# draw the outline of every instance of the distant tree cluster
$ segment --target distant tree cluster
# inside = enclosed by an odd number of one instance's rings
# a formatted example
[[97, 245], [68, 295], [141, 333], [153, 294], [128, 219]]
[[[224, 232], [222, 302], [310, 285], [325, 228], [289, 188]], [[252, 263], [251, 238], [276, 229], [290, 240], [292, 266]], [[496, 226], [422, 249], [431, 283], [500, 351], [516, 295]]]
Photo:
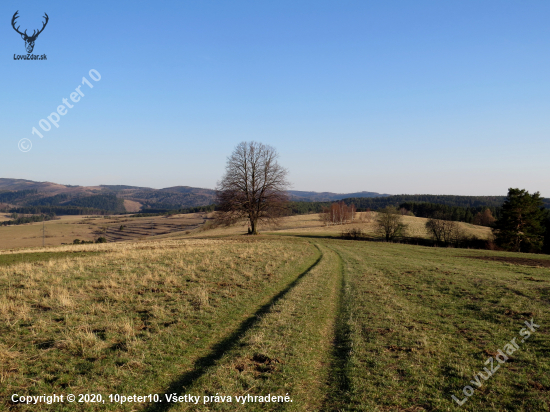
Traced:
[[29, 206], [57, 206], [64, 202], [66, 202], [69, 198], [70, 197], [66, 194], [60, 194], [52, 196], [38, 199], [30, 202], [25, 202]]
[[324, 208], [320, 214], [320, 219], [326, 226], [333, 225], [340, 225], [353, 222], [355, 218], [356, 213], [356, 209], [353, 204], [348, 206], [343, 202], [336, 202], [338, 203], [333, 203], [328, 207]]
[[[456, 199], [458, 204], [448, 204], [416, 201], [411, 201], [401, 202], [396, 200], [407, 198], [431, 198], [428, 196], [407, 196], [403, 195], [375, 198], [350, 198], [341, 200], [348, 206], [354, 204], [358, 212], [363, 212], [369, 210], [379, 210], [388, 206], [392, 206], [407, 213], [410, 212], [415, 216], [429, 218], [433, 216], [438, 212], [442, 212], [449, 216], [449, 220], [460, 221], [468, 223], [474, 223], [474, 220], [479, 213], [483, 213], [488, 209], [494, 218], [499, 218], [500, 207], [504, 201], [505, 197], [495, 197], [503, 200], [499, 203], [494, 201], [493, 197], [488, 197], [488, 205], [477, 205], [481, 200], [466, 200], [462, 198], [470, 199], [470, 197], [452, 196], [445, 197], [439, 196], [433, 196], [433, 200], [440, 200], [449, 203]], [[298, 214], [320, 213], [332, 204], [328, 202], [312, 202], [301, 201], [289, 203], [291, 214]], [[463, 204], [476, 204], [476, 206], [463, 206]], [[484, 197], [471, 197], [477, 199]]]
[[19, 207], [10, 209], [10, 213], [29, 214], [44, 214], [67, 215], [104, 215], [111, 214], [111, 212], [105, 210], [70, 206], [31, 206], [27, 207]]
[[[471, 207], [455, 206], [432, 203], [423, 203], [408, 202], [400, 204], [400, 207], [410, 211], [416, 216], [419, 217], [430, 218], [438, 216], [445, 216], [445, 220], [458, 221], [476, 224], [484, 223], [489, 221], [496, 216], [498, 217], [500, 212], [500, 207], [479, 206]], [[489, 226], [489, 224], [482, 224], [485, 226]]]
[[321, 213], [325, 208], [330, 207], [331, 203], [329, 202], [320, 202], [298, 201], [292, 201], [288, 203], [289, 207], [289, 214], [293, 215], [312, 214]]
[[36, 215], [25, 217], [19, 217], [17, 213], [12, 213], [12, 220], [0, 222], [0, 225], [4, 226], [19, 225], [38, 222], [47, 221], [54, 219], [56, 215], [55, 214], [41, 215]]
[[[494, 208], [499, 208], [505, 200], [505, 196], [463, 196], [441, 195], [393, 195], [393, 196], [370, 198], [351, 198], [341, 199], [347, 204], [355, 204], [359, 212], [367, 209], [378, 210], [390, 206], [401, 208], [403, 204], [408, 204], [412, 203], [421, 204], [433, 204], [465, 208], [480, 208], [475, 212], [482, 211], [485, 207]], [[407, 208], [416, 214], [414, 210]]]
[[124, 200], [116, 196], [116, 194], [111, 193], [109, 194], [101, 194], [77, 198], [70, 201], [65, 204], [67, 206], [86, 208], [98, 209], [116, 213], [117, 212], [125, 212], [124, 204]]
[[134, 214], [134, 217], [146, 217], [164, 215], [188, 214], [193, 213], [209, 213], [217, 210], [217, 205], [213, 204], [209, 204], [211, 205], [185, 208], [169, 209], [154, 209], [148, 208], [142, 209], [140, 213]]
[[74, 239], [73, 244], [86, 244], [103, 243], [107, 243], [107, 239], [104, 237], [100, 237], [95, 240], [85, 241], [87, 240]]

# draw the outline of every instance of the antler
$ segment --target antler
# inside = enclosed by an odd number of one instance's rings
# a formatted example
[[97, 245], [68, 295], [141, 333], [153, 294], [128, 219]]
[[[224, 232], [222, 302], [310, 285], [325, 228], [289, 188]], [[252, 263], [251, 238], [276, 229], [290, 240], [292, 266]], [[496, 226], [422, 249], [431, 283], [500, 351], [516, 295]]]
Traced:
[[43, 24], [43, 26], [41, 30], [39, 30], [35, 35], [33, 31], [33, 37], [36, 37], [43, 31], [47, 24], [49, 20], [47, 13], [46, 12], [44, 17], [46, 21]]
[[13, 16], [12, 21], [12, 25], [15, 31], [21, 35], [23, 35], [27, 36], [26, 31], [25, 29], [25, 33], [22, 33], [18, 30], [20, 26], [16, 27], [18, 28], [15, 27], [16, 19], [20, 16], [17, 16], [18, 12], [17, 10], [16, 12]]

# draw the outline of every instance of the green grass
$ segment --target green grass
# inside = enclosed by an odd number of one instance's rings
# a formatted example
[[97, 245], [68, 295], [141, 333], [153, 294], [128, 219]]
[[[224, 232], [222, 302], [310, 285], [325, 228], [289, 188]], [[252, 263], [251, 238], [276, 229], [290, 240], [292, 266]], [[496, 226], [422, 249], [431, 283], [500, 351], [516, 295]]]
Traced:
[[[323, 245], [319, 245], [321, 255], [317, 262], [274, 298], [239, 335], [227, 342], [226, 352], [198, 376], [184, 384], [187, 393], [197, 394], [233, 396], [263, 396], [267, 395], [284, 397], [288, 394], [291, 401], [284, 403], [247, 403], [246, 410], [280, 410], [284, 404], [286, 411], [321, 410], [325, 401], [330, 379], [334, 318], [337, 306], [339, 288], [342, 274], [335, 253]], [[211, 410], [235, 410], [234, 403], [212, 403], [207, 406]], [[183, 404], [173, 410], [195, 410], [195, 405]], [[156, 407], [151, 410], [165, 409]]]
[[[475, 259], [470, 257], [497, 256], [541, 258], [545, 257], [474, 250], [435, 248], [373, 242], [348, 241], [315, 237], [263, 236], [200, 240], [106, 245], [101, 255], [70, 255], [0, 266], [0, 407], [10, 408], [10, 394], [90, 393], [131, 395], [168, 394], [201, 396], [200, 406], [183, 403], [70, 404], [19, 406], [17, 410], [131, 410], [164, 411], [172, 410], [407, 411], [548, 411], [550, 406], [550, 269]], [[464, 398], [462, 390], [484, 366], [485, 360], [517, 335], [525, 320], [533, 318], [540, 328], [460, 407], [450, 397]], [[235, 396], [266, 396], [289, 396], [292, 402], [249, 403], [237, 406]], [[232, 396], [232, 402], [202, 404], [204, 396]]]
[[[343, 410], [379, 411], [400, 410], [451, 411], [548, 411], [550, 404], [550, 338], [548, 326], [550, 322], [550, 270], [476, 260], [464, 256], [497, 253], [451, 249], [439, 249], [400, 245], [340, 241], [332, 243], [345, 262], [345, 273], [352, 294], [346, 303], [350, 318], [351, 355], [347, 359], [347, 374], [350, 384], [349, 398]], [[451, 395], [463, 400], [462, 390], [473, 378], [475, 373], [483, 370], [484, 362], [518, 334], [525, 320], [532, 319], [541, 326], [500, 369], [475, 392], [461, 408], [452, 400]]]

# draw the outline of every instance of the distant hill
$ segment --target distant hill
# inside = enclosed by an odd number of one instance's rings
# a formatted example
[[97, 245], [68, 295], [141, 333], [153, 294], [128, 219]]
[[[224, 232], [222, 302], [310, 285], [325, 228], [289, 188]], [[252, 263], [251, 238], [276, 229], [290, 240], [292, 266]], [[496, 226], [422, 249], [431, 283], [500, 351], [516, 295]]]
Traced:
[[[215, 202], [215, 190], [185, 186], [177, 186], [160, 189], [125, 185], [80, 186], [66, 185], [49, 182], [37, 182], [28, 180], [0, 178], [0, 210], [7, 211], [17, 209], [18, 213], [46, 213], [67, 214], [118, 213], [126, 211], [155, 211], [185, 209], [211, 205]], [[501, 196], [406, 195], [391, 195], [365, 191], [352, 193], [297, 191], [291, 190], [289, 194], [296, 210], [313, 211], [322, 207], [322, 203], [333, 202], [342, 200], [359, 208], [375, 210], [388, 205], [399, 205], [406, 202], [423, 202], [462, 207], [500, 207], [505, 197]], [[550, 209], [550, 199], [544, 199], [545, 205]]]
[[[5, 210], [18, 208], [23, 213], [40, 213], [41, 209], [57, 213], [62, 213], [64, 208], [72, 214], [79, 208], [86, 208], [87, 213], [93, 209], [111, 213], [120, 212], [125, 210], [138, 211], [191, 208], [210, 205], [215, 202], [215, 190], [185, 186], [177, 186], [160, 189], [126, 185], [113, 185], [83, 186], [65, 185], [49, 182], [38, 182], [22, 179], [0, 178], [0, 207]], [[362, 192], [341, 194], [328, 192], [288, 191], [292, 201], [318, 202], [335, 201], [350, 197], [363, 198], [371, 198], [389, 196], [373, 192]]]

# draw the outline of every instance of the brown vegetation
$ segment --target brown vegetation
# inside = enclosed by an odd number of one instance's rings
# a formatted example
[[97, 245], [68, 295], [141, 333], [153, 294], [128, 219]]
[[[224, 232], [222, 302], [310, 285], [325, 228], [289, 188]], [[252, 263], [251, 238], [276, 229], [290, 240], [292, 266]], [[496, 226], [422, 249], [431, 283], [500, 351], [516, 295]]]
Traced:
[[496, 219], [493, 216], [490, 210], [491, 209], [486, 209], [482, 212], [478, 212], [474, 218], [473, 222], [471, 222], [475, 225], [484, 226], [490, 226], [494, 223]]
[[459, 222], [447, 220], [444, 215], [436, 214], [436, 217], [428, 219], [426, 223], [426, 229], [435, 241], [441, 243], [448, 245], [458, 245], [465, 236]]
[[354, 205], [347, 206], [344, 202], [340, 202], [336, 203], [332, 203], [330, 207], [324, 208], [320, 215], [320, 219], [325, 226], [334, 225], [340, 225], [353, 222], [355, 218], [356, 213], [356, 209]]

